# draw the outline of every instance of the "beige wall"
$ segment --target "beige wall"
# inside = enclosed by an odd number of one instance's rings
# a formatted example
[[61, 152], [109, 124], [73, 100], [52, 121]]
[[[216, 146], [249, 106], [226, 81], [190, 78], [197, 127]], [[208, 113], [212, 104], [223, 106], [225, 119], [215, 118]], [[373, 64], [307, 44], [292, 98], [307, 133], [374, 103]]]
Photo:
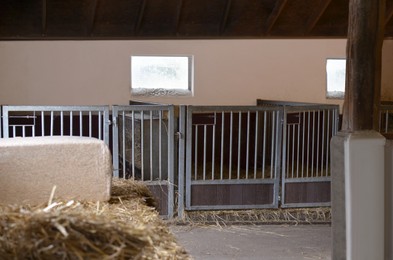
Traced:
[[[337, 100], [326, 100], [325, 95], [326, 82], [325, 67], [326, 58], [336, 58], [345, 57], [345, 40], [174, 40], [158, 41], [29, 41], [0, 42], [0, 104], [63, 105], [126, 104], [133, 98], [130, 93], [130, 56], [139, 54], [180, 54], [195, 55], [195, 91], [193, 97], [171, 98], [144, 98], [149, 101], [179, 104], [214, 104], [251, 105], [255, 103], [256, 98], [310, 102], [341, 103]], [[385, 41], [384, 50], [383, 92], [386, 97], [393, 98], [392, 84], [393, 52], [393, 41]]]

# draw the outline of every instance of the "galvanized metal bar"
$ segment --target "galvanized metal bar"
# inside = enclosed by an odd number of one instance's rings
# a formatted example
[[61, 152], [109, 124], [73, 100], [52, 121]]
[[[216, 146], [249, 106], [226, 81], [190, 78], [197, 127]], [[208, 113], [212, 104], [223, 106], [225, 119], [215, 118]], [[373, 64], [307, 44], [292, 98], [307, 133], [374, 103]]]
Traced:
[[206, 151], [207, 153], [206, 148], [207, 143], [206, 137], [207, 139], [207, 125], [204, 125], [203, 128], [203, 180], [206, 180]]
[[144, 181], [145, 172], [144, 165], [144, 111], [140, 111], [141, 125], [141, 129], [140, 134], [141, 132], [140, 141], [140, 145], [141, 155], [140, 153], [141, 161], [141, 180]]
[[32, 132], [32, 136], [35, 137], [35, 124], [31, 126]]
[[102, 115], [100, 110], [98, 113], [98, 139], [102, 140], [103, 139], [102, 136]]
[[257, 110], [255, 113], [255, 142], [254, 149], [254, 177], [252, 178], [256, 179], [257, 173], [257, 165], [258, 145], [259, 121], [259, 113]]
[[287, 109], [284, 105], [282, 112], [282, 137], [283, 135], [282, 144], [282, 159], [281, 166], [282, 164], [281, 175], [281, 194], [280, 196], [282, 205], [285, 204], [285, 188], [286, 190], [285, 184], [286, 178], [287, 180], [286, 170], [287, 150], [288, 150], [287, 145], [287, 140], [288, 142], [287, 135]]
[[113, 177], [118, 178], [119, 178], [119, 149], [118, 145], [119, 143], [118, 124], [117, 120], [118, 118], [118, 110], [117, 106], [112, 106], [112, 122], [113, 120], [112, 129], [112, 145], [113, 145], [112, 149]]
[[232, 152], [233, 146], [232, 148], [233, 138], [233, 111], [230, 111], [230, 139], [229, 156], [229, 179], [233, 178], [232, 177]]
[[50, 136], [53, 136], [54, 120], [54, 112], [52, 111], [50, 111]]
[[[275, 144], [276, 140], [275, 141], [275, 136], [276, 135], [272, 134], [271, 147], [271, 151], [270, 172], [270, 178], [272, 178], [274, 174], [274, 167], [272, 167], [274, 164], [274, 160], [275, 148], [276, 148], [274, 144]], [[275, 133], [275, 123], [274, 123], [276, 120], [276, 111], [273, 111], [272, 116], [272, 133]]]
[[88, 111], [89, 128], [89, 137], [92, 137], [92, 112], [90, 111]]
[[311, 162], [311, 178], [314, 174], [314, 145], [315, 147], [314, 143], [315, 139], [314, 140], [315, 136], [315, 111], [312, 111], [313, 115], [313, 120], [312, 137], [312, 145]]
[[273, 133], [276, 137], [276, 147], [278, 147], [278, 149], [276, 149], [275, 161], [274, 170], [275, 168], [274, 180], [273, 178], [274, 184], [273, 205], [275, 208], [279, 208], [278, 207], [280, 196], [280, 179], [282, 178], [280, 169], [281, 165], [280, 166], [281, 161], [282, 149], [279, 149], [282, 147], [283, 129], [283, 121], [284, 123], [283, 116], [283, 111], [281, 110], [277, 110], [276, 131], [277, 132]]
[[242, 114], [240, 111], [238, 114], [238, 143], [237, 148], [238, 152], [237, 161], [237, 179], [240, 179], [240, 167], [241, 161], [240, 163], [241, 157], [241, 132], [242, 126], [241, 122], [242, 118]]
[[212, 127], [212, 153], [211, 164], [212, 166], [211, 175], [213, 181], [215, 178], [215, 153], [216, 135], [216, 125], [217, 115], [215, 111], [214, 114], [214, 123]]
[[250, 111], [248, 111], [247, 114], [247, 132], [246, 149], [246, 179], [248, 179], [249, 167], [249, 151], [250, 135]]
[[149, 142], [150, 146], [150, 150], [149, 152], [150, 158], [149, 163], [150, 161], [150, 179], [152, 182], [153, 178], [153, 114], [151, 109], [149, 115], [150, 116], [149, 120], [150, 124], [149, 130], [150, 138]]
[[322, 129], [322, 134], [321, 141], [322, 139], [321, 146], [321, 166], [320, 173], [321, 171], [321, 176], [324, 176], [324, 165], [325, 157], [324, 159], [325, 153], [324, 154], [325, 146], [325, 132], [326, 122], [327, 124], [328, 120], [326, 120], [325, 114], [326, 110], [322, 110], [322, 120], [323, 124]]
[[186, 131], [186, 106], [182, 105], [180, 106], [179, 107], [179, 137], [178, 148], [179, 152], [178, 167], [178, 215], [179, 219], [183, 219], [184, 217], [184, 209], [185, 195], [184, 191], [185, 191], [184, 187], [185, 183], [185, 166], [186, 160], [185, 162], [186, 155], [185, 157], [186, 150], [185, 152], [186, 146], [185, 141], [186, 141], [185, 137]]
[[70, 125], [70, 136], [73, 136], [73, 111], [70, 111], [70, 123], [69, 121]]
[[41, 111], [41, 136], [45, 136], [45, 118], [44, 111]]
[[293, 124], [291, 124], [290, 127], [292, 135], [291, 144], [292, 142], [292, 150], [291, 167], [291, 178], [294, 178], [294, 171], [295, 165], [294, 167], [295, 159], [294, 161], [295, 149], [295, 125]]
[[136, 111], [132, 110], [131, 115], [131, 163], [132, 161], [131, 170], [132, 178], [134, 179], [136, 178], [135, 173], [135, 138], [135, 112]]
[[162, 180], [162, 136], [162, 123], [163, 125], [162, 119], [162, 115], [163, 111], [159, 111], [159, 126], [158, 133], [159, 131], [158, 138], [158, 166], [159, 180]]
[[[263, 140], [262, 157], [262, 178], [265, 179], [265, 174], [266, 150], [266, 140], [267, 122], [267, 113], [268, 112], [264, 111], [264, 116], [263, 133]], [[269, 114], [271, 114], [270, 112]]]
[[79, 111], [79, 121], [80, 127], [79, 125], [80, 136], [83, 136], [83, 112], [81, 111]]
[[274, 184], [276, 180], [272, 179], [238, 179], [234, 179], [228, 180], [230, 179], [222, 180], [211, 180], [207, 179], [209, 180], [194, 180], [190, 183], [197, 185], [214, 185], [221, 184], [225, 185], [238, 184]]
[[311, 113], [310, 111], [306, 112], [308, 113], [308, 119], [307, 136], [307, 143], [308, 141], [307, 150], [307, 154], [306, 175], [308, 178], [309, 174], [309, 166], [310, 150], [310, 125], [311, 117]]
[[197, 180], [198, 178], [197, 174], [198, 166], [197, 168], [198, 160], [198, 144], [197, 146], [198, 142], [198, 125], [195, 125], [195, 138], [194, 155], [194, 180]]
[[[300, 139], [300, 124], [296, 124], [295, 127], [296, 125], [297, 133], [297, 149], [296, 156], [297, 154], [296, 161], [297, 161], [296, 164], [297, 164], [296, 167], [296, 176], [298, 179], [299, 175], [299, 159], [300, 155], [299, 155]], [[300, 118], [300, 113], [299, 116]]]
[[14, 125], [12, 125], [12, 130], [13, 134], [12, 137], [16, 137], [16, 126]]
[[102, 108], [98, 107], [97, 109], [103, 109], [104, 113], [104, 129], [103, 133], [104, 137], [103, 139], [105, 143], [109, 146], [110, 143], [109, 142], [110, 137], [109, 132], [109, 127], [111, 123], [111, 121], [109, 119], [109, 106], [106, 106]]
[[221, 146], [220, 167], [220, 180], [223, 180], [223, 170], [224, 164], [223, 166], [224, 160], [224, 131], [225, 115], [223, 111], [221, 114]]
[[26, 125], [22, 125], [22, 137], [26, 137]]
[[175, 119], [174, 106], [168, 106], [168, 145], [167, 149], [168, 169], [167, 167], [168, 175], [168, 218], [170, 219], [173, 217], [174, 213], [174, 158], [174, 141], [175, 129], [174, 131]]
[[60, 111], [60, 135], [63, 136], [64, 132], [64, 112], [62, 111]]
[[320, 110], [318, 110], [318, 119], [317, 123], [318, 121], [317, 128], [317, 137], [316, 141], [317, 139], [316, 156], [316, 177], [319, 177], [319, 171], [318, 173], [319, 165], [319, 152], [320, 154], [319, 150], [320, 136]]
[[192, 124], [193, 120], [192, 115], [192, 106], [188, 106], [186, 113], [187, 118], [186, 119], [186, 143], [185, 147], [186, 151], [186, 177], [185, 181], [186, 185], [186, 191], [185, 195], [186, 199], [186, 209], [190, 209], [191, 207], [191, 184], [192, 174], [191, 176], [192, 168], [192, 151], [193, 129]]
[[126, 177], [126, 144], [125, 140], [126, 136], [125, 133], [125, 127], [126, 121], [125, 116], [125, 112], [123, 109], [122, 114], [122, 163], [123, 179], [127, 178]]
[[305, 111], [301, 112], [303, 113], [302, 122], [302, 163], [301, 176], [303, 179], [304, 175], [304, 168], [305, 146], [305, 123], [306, 113]]
[[[326, 165], [325, 164], [326, 171], [325, 176], [328, 176], [329, 174], [329, 162], [330, 144], [330, 137], [331, 139], [330, 132], [330, 110], [327, 110], [327, 115], [328, 121], [327, 119], [326, 134], [326, 144], [327, 142], [326, 149], [326, 157], [325, 161]], [[332, 117], [332, 125], [334, 125], [334, 112], [333, 110]]]

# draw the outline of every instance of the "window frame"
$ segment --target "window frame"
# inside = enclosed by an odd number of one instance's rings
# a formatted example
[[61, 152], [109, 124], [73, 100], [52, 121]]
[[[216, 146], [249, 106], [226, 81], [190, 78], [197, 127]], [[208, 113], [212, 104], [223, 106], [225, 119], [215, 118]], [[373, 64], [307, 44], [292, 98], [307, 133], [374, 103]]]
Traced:
[[[189, 97], [194, 95], [194, 55], [130, 55], [130, 73], [131, 79], [130, 83], [131, 93], [134, 96], [150, 97], [181, 96], [185, 96]], [[133, 78], [132, 67], [133, 69], [132, 58], [134, 57], [159, 57], [168, 58], [175, 57], [173, 58], [179, 57], [183, 57], [188, 59], [187, 70], [188, 76], [187, 74], [188, 81], [187, 79], [188, 84], [187, 88], [181, 89], [175, 88], [177, 89], [163, 88], [133, 88]]]

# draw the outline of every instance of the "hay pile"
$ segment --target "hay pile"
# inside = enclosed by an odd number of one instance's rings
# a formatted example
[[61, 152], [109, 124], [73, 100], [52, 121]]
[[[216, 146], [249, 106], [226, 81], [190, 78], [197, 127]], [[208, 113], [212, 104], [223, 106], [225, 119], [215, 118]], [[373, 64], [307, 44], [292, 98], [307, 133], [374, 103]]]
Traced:
[[189, 259], [183, 248], [177, 245], [175, 239], [153, 208], [148, 206], [154, 204], [150, 191], [143, 185], [137, 182], [122, 180], [124, 181], [114, 181], [111, 200], [107, 203], [95, 203], [71, 201], [53, 201], [49, 199], [48, 205], [38, 206], [27, 206], [10, 205], [0, 206], [0, 259]]
[[331, 207], [322, 207], [320, 208], [295, 208], [285, 209], [281, 208], [277, 209], [264, 209], [242, 210], [209, 211], [200, 211], [188, 212], [186, 213], [182, 224], [203, 224], [201, 225], [210, 224], [222, 225], [235, 224], [289, 224], [293, 225], [302, 224], [331, 224]]

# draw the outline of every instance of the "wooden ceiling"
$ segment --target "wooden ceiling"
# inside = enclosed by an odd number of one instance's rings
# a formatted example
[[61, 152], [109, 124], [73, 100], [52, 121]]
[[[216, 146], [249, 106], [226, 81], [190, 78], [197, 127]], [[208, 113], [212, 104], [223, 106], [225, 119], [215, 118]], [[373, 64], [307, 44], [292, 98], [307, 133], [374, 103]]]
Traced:
[[[0, 40], [40, 40], [63, 39], [85, 40], [106, 39], [235, 39], [250, 38], [254, 39], [263, 38], [345, 38], [348, 24], [348, 6], [349, 0], [0, 0]], [[393, 38], [393, 0], [386, 0], [386, 37]]]

